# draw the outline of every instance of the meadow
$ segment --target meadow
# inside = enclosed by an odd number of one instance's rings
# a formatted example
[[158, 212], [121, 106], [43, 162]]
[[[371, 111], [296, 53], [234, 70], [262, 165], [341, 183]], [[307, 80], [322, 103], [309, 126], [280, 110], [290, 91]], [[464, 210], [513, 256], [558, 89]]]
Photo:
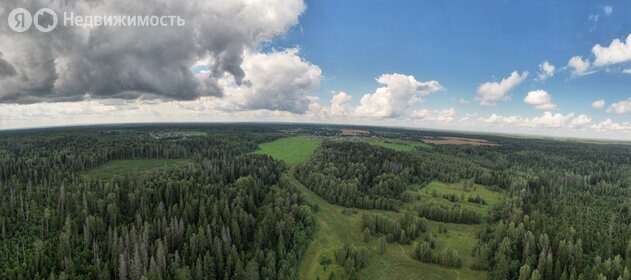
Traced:
[[272, 142], [264, 143], [259, 145], [259, 149], [255, 153], [268, 155], [278, 160], [285, 161], [289, 166], [299, 164], [309, 159], [311, 156], [320, 145], [323, 140], [315, 139], [308, 139], [304, 137], [291, 137], [287, 138], [282, 138]]
[[[493, 207], [500, 206], [503, 201], [505, 194], [495, 191], [490, 190], [488, 187], [482, 185], [474, 184], [468, 187], [465, 187], [465, 182], [463, 181], [451, 184], [435, 181], [422, 188], [413, 188], [408, 191], [420, 201], [425, 202], [429, 202], [449, 206], [457, 204], [464, 208], [468, 208], [472, 210], [479, 211], [484, 217], [491, 211]], [[469, 198], [475, 198], [477, 197], [481, 198], [485, 203], [476, 203], [468, 201]], [[453, 202], [444, 197], [453, 195], [458, 201]]]
[[366, 243], [362, 238], [362, 214], [380, 214], [391, 217], [395, 217], [402, 214], [390, 211], [347, 208], [335, 205], [329, 203], [307, 188], [287, 173], [288, 178], [296, 188], [304, 194], [309, 202], [317, 207], [315, 233], [299, 267], [298, 279], [329, 279], [331, 273], [335, 274], [336, 279], [348, 279], [345, 270], [334, 262], [326, 267], [320, 264], [320, 259], [324, 256], [334, 260], [334, 252], [344, 245], [363, 246], [370, 250], [370, 264], [358, 274], [360, 279], [418, 279], [422, 275], [422, 279], [487, 279], [486, 271], [475, 271], [466, 266], [471, 263], [468, 257], [476, 241], [476, 234], [481, 228], [477, 225], [443, 224], [448, 233], [439, 233], [439, 222], [429, 221], [429, 231], [423, 235], [419, 239], [430, 233], [439, 241], [439, 246], [447, 246], [457, 250], [461, 256], [465, 257], [465, 266], [461, 268], [450, 268], [421, 262], [411, 258], [413, 243], [409, 245], [404, 245], [394, 242], [388, 244], [384, 254], [379, 254], [378, 247], [378, 238], [375, 236]]

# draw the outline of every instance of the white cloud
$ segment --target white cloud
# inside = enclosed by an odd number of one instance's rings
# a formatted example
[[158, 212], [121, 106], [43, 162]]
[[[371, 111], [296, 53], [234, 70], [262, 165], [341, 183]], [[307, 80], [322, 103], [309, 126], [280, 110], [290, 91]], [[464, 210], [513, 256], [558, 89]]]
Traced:
[[595, 45], [592, 49], [592, 53], [593, 53], [595, 57], [594, 66], [603, 66], [620, 63], [624, 62], [631, 61], [631, 33], [626, 39], [626, 43], [617, 38], [612, 41], [608, 47], [604, 47], [599, 44]]
[[625, 114], [631, 112], [631, 98], [629, 98], [629, 99], [617, 102], [612, 104], [607, 110], [607, 112], [613, 112], [619, 114]]
[[591, 65], [590, 61], [588, 59], [582, 60], [584, 59], [580, 56], [575, 56], [570, 59], [567, 66], [573, 69], [572, 74], [572, 76], [579, 76], [589, 74], [588, 70], [590, 69]]
[[491, 106], [495, 105], [498, 101], [507, 99], [507, 93], [513, 88], [520, 84], [528, 76], [528, 72], [524, 72], [520, 75], [517, 71], [513, 71], [509, 77], [505, 78], [499, 82], [488, 82], [483, 84], [479, 86], [475, 100], [479, 102], [484, 106]]
[[611, 119], [607, 119], [597, 124], [594, 124], [590, 126], [591, 129], [602, 132], [621, 131], [627, 131], [625, 132], [631, 131], [631, 124], [627, 123], [617, 123], [611, 120]]
[[481, 118], [477, 120], [482, 123], [514, 128], [544, 129], [565, 128], [571, 128], [575, 129], [582, 128], [591, 123], [591, 118], [586, 115], [577, 115], [573, 113], [567, 114], [565, 115], [560, 113], [544, 112], [542, 116], [529, 118], [517, 116], [505, 116], [494, 114], [486, 118]]
[[600, 6], [600, 7], [602, 11], [594, 14], [590, 14], [588, 18], [588, 20], [592, 22], [593, 24], [591, 28], [590, 27], [590, 31], [592, 31], [596, 30], [597, 25], [602, 15], [609, 17], [613, 12], [613, 6], [609, 5], [603, 5], [605, 6]]
[[355, 109], [355, 114], [360, 117], [395, 118], [401, 116], [408, 108], [410, 104], [415, 102], [425, 95], [442, 90], [443, 88], [438, 81], [419, 82], [414, 77], [394, 73], [396, 74], [385, 74], [377, 78], [377, 82], [386, 86], [378, 88], [374, 93], [364, 95], [360, 101], [360, 105]]
[[[599, 14], [590, 14], [588, 18], [588, 20], [594, 22], [594, 24], [595, 24], [599, 21], [601, 15]], [[595, 29], [595, 25], [594, 26], [590, 29], [593, 30]]]
[[423, 121], [432, 122], [444, 123], [448, 123], [452, 122], [455, 118], [456, 112], [454, 108], [448, 108], [450, 109], [439, 110], [435, 110], [423, 109], [414, 111], [409, 115], [415, 119], [419, 119]]
[[547, 61], [542, 62], [544, 63], [539, 64], [539, 70], [537, 80], [540, 81], [544, 81], [553, 76], [555, 72], [555, 66], [551, 64]]
[[481, 119], [484, 123], [491, 124], [506, 125], [514, 127], [521, 127], [532, 128], [536, 127], [553, 128], [558, 128], [563, 126], [567, 122], [570, 117], [559, 113], [553, 114], [550, 112], [546, 112], [540, 117], [528, 118], [516, 116], [504, 116], [493, 114], [490, 117]]
[[339, 92], [341, 93], [335, 94], [331, 100], [330, 109], [330, 115], [337, 116], [347, 116], [349, 113], [351, 109], [349, 104], [347, 103], [351, 101], [352, 97], [348, 94], [344, 92]]
[[591, 106], [592, 106], [592, 108], [596, 109], [600, 109], [604, 108], [606, 104], [605, 100], [604, 100], [600, 99], [602, 100], [597, 100], [593, 102]]
[[592, 118], [587, 115], [583, 114], [581, 114], [571, 119], [571, 120], [568, 126], [571, 128], [583, 128], [592, 123]]
[[523, 101], [527, 104], [533, 105], [536, 109], [545, 110], [551, 110], [557, 108], [556, 104], [552, 103], [550, 95], [546, 91], [542, 90], [537, 90], [529, 92]]
[[329, 106], [323, 107], [318, 104], [311, 107], [309, 111], [310, 114], [317, 118], [330, 120], [331, 119], [343, 119], [348, 117], [352, 115], [354, 110], [349, 103], [353, 97], [345, 92], [339, 92], [334, 95], [331, 99]]
[[609, 5], [605, 5], [600, 7], [602, 8], [604, 13], [606, 16], [610, 16], [613, 12], [613, 6]]
[[322, 76], [322, 72], [319, 67], [306, 61], [299, 56], [298, 49], [290, 49], [282, 51], [269, 53], [249, 53], [244, 56], [244, 61], [241, 66], [245, 74], [244, 80], [248, 82], [238, 87], [230, 86], [230, 83], [224, 85], [226, 94], [224, 98], [228, 110], [252, 110], [261, 109], [285, 111], [295, 113], [306, 113], [311, 102], [308, 94], [319, 87]]
[[622, 72], [622, 73], [627, 74], [631, 74], [631, 68], [626, 68], [628, 69], [624, 69]]

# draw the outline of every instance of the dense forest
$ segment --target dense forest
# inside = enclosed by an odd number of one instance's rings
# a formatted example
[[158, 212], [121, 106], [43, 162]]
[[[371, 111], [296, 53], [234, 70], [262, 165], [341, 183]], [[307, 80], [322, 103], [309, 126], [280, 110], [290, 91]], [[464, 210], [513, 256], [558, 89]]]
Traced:
[[[282, 163], [265, 156], [244, 154], [255, 149], [257, 142], [266, 141], [270, 135], [240, 135], [236, 133], [189, 139], [180, 136], [157, 138], [133, 131], [113, 132], [79, 132], [20, 134], [2, 138], [1, 148], [2, 178], [0, 185], [0, 223], [2, 227], [1, 266], [0, 279], [140, 279], [144, 276], [150, 279], [295, 279], [296, 266], [308, 242], [313, 226], [311, 211], [299, 195], [279, 178], [285, 168]], [[129, 174], [99, 181], [83, 175], [83, 171], [112, 158], [190, 157], [195, 159], [188, 167], [177, 170], [155, 170], [148, 174]]]
[[[92, 127], [0, 132], [0, 279], [298, 279], [298, 269], [316, 227], [314, 215], [319, 211], [288, 178], [289, 174], [327, 202], [341, 207], [377, 211], [360, 215], [359, 231], [367, 245], [374, 240], [380, 255], [392, 244], [411, 247], [408, 258], [445, 267], [487, 270], [489, 279], [567, 279], [631, 279], [631, 145], [620, 143], [600, 143], [514, 138], [485, 135], [476, 136], [495, 145], [432, 145], [405, 152], [372, 145], [363, 140], [385, 137], [399, 141], [418, 141], [424, 137], [472, 137], [455, 133], [373, 128], [368, 135], [344, 138], [328, 127], [298, 125], [241, 125], [176, 125]], [[255, 154], [259, 144], [294, 135], [305, 135], [323, 140], [313, 155], [303, 163], [292, 167], [267, 155]], [[330, 258], [318, 260], [324, 267], [339, 265], [349, 279], [359, 279], [360, 272], [381, 257], [366, 247], [345, 244]], [[473, 225], [480, 229], [474, 249], [464, 255], [444, 245], [429, 227], [446, 224]], [[132, 159], [186, 159], [184, 166], [133, 170], [105, 177], [91, 176], [91, 171], [109, 162]], [[466, 195], [452, 191], [422, 193], [431, 182], [464, 185], [464, 192], [475, 184], [507, 197], [499, 204], [492, 204], [478, 194]]]
[[393, 209], [395, 199], [405, 190], [405, 186], [414, 180], [411, 159], [405, 154], [374, 146], [365, 143], [343, 142], [329, 142], [324, 143], [308, 163], [296, 169], [295, 175], [307, 186], [329, 202], [349, 207], [356, 207], [370, 209]]

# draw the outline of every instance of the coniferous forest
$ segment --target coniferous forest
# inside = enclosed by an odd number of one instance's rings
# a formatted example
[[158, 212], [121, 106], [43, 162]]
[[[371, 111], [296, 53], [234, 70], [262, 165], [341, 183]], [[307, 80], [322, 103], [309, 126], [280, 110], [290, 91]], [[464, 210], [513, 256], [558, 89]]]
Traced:
[[[266, 124], [140, 125], [58, 128], [0, 132], [0, 279], [451, 279], [451, 274], [431, 274], [435, 271], [465, 273], [475, 279], [565, 279], [631, 279], [631, 145], [627, 143], [521, 138], [382, 128], [358, 127], [367, 133], [353, 136], [341, 135], [341, 127], [312, 125]], [[422, 143], [425, 137], [465, 137], [482, 139], [494, 145], [448, 145]], [[287, 163], [283, 158], [298, 155], [288, 143], [307, 143], [315, 148], [308, 157]], [[404, 263], [399, 276], [378, 274], [391, 263]], [[281, 139], [295, 139], [280, 145], [258, 146]], [[411, 151], [396, 148], [405, 146], [415, 147]]]

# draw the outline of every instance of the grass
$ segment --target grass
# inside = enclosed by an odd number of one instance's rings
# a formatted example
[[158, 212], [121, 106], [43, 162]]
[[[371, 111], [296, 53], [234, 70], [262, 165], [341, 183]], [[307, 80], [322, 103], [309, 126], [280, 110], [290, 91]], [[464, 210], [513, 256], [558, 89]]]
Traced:
[[[285, 174], [295, 187], [305, 195], [307, 200], [312, 204], [317, 205], [319, 209], [316, 213], [316, 226], [313, 238], [303, 257], [299, 270], [298, 279], [328, 279], [330, 273], [334, 272], [337, 279], [346, 279], [347, 275], [342, 267], [336, 264], [334, 260], [334, 252], [345, 244], [352, 245], [357, 247], [366, 246], [371, 253], [370, 262], [359, 274], [359, 279], [391, 279], [395, 280], [414, 279], [487, 279], [487, 273], [483, 271], [476, 271], [466, 268], [457, 269], [444, 267], [437, 265], [424, 263], [411, 258], [413, 245], [401, 245], [397, 243], [389, 243], [383, 256], [378, 253], [376, 236], [366, 244], [362, 239], [361, 217], [363, 213], [372, 213], [381, 214], [393, 217], [402, 214], [388, 211], [352, 209], [330, 204], [296, 180], [289, 174]], [[430, 221], [430, 230], [439, 241], [445, 240], [444, 245], [455, 248], [460, 247], [467, 251], [476, 243], [475, 238], [476, 228], [467, 228], [467, 226], [447, 224], [448, 234], [438, 235], [438, 224]], [[318, 263], [321, 256], [328, 256], [334, 263], [325, 268]], [[468, 242], [467, 246], [463, 246], [458, 242]], [[459, 253], [464, 257], [470, 253]]]
[[278, 160], [282, 160], [289, 165], [296, 165], [308, 160], [315, 151], [320, 145], [322, 141], [318, 139], [308, 139], [304, 137], [291, 137], [289, 138], [282, 138], [272, 142], [264, 143], [259, 145], [259, 149], [255, 153], [268, 155]]
[[109, 178], [115, 175], [119, 175], [127, 173], [148, 172], [157, 168], [180, 168], [185, 166], [191, 162], [189, 159], [136, 159], [134, 160], [116, 160], [110, 161], [98, 167], [86, 172], [86, 175], [96, 178]]
[[416, 147], [422, 147], [427, 148], [432, 147], [428, 145], [423, 143], [398, 143], [381, 141], [375, 140], [368, 141], [368, 143], [372, 145], [379, 146], [403, 152], [410, 152], [416, 150]]
[[[471, 267], [474, 261], [473, 257], [470, 256], [478, 242], [477, 233], [482, 229], [482, 225], [470, 225], [462, 224], [444, 223], [433, 221], [428, 221], [430, 226], [430, 231], [435, 239], [439, 241], [437, 246], [439, 250], [445, 247], [453, 249], [457, 251], [459, 256], [464, 260], [464, 267]], [[440, 223], [448, 230], [445, 234], [438, 231], [438, 230]]]
[[[459, 204], [463, 207], [478, 211], [484, 216], [490, 212], [494, 206], [500, 205], [503, 201], [504, 197], [504, 193], [489, 190], [486, 186], [475, 184], [467, 190], [464, 186], [464, 181], [454, 184], [450, 184], [434, 181], [423, 188], [411, 191], [418, 195], [421, 201], [430, 201], [438, 204], [451, 205], [455, 203], [443, 198], [443, 195], [455, 194], [460, 200], [463, 195], [465, 199], [455, 202]], [[470, 197], [475, 197], [479, 195], [484, 200], [486, 204], [479, 204], [466, 201]], [[433, 197], [435, 193], [437, 197]]]

